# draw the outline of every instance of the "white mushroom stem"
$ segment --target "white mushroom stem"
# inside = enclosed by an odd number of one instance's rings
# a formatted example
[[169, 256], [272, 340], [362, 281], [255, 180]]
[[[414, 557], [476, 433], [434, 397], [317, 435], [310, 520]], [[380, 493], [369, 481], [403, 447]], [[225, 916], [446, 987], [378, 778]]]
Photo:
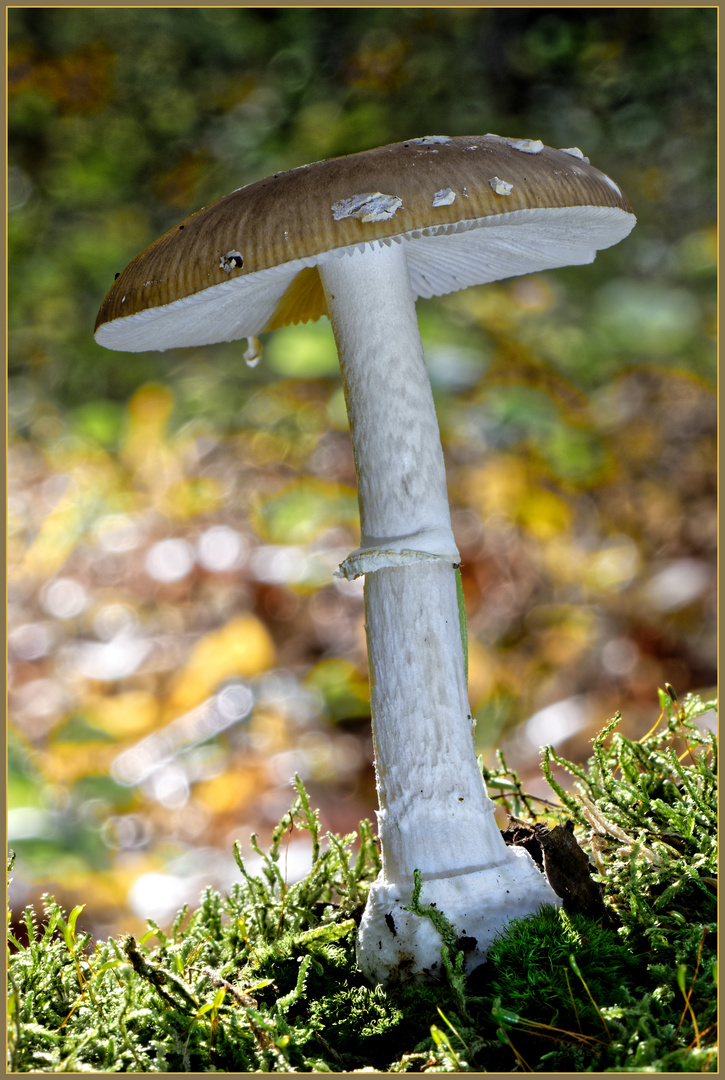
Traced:
[[392, 243], [330, 259], [319, 266], [339, 355], [358, 476], [358, 492], [361, 520], [361, 546], [351, 557], [355, 562], [341, 569], [351, 578], [370, 569], [412, 561], [416, 552], [458, 563], [459, 556], [451, 527], [443, 457], [433, 399], [424, 361], [403, 243]]
[[365, 605], [383, 869], [370, 894], [358, 939], [358, 960], [371, 980], [387, 982], [432, 972], [440, 965], [441, 938], [430, 920], [403, 910], [411, 901], [414, 869], [422, 871], [422, 904], [434, 902], [469, 941], [467, 968], [483, 962], [488, 945], [509, 918], [532, 912], [542, 903], [558, 900], [526, 852], [504, 845], [477, 766], [467, 692], [454, 571], [458, 556], [451, 528], [440, 436], [419, 333], [403, 244], [392, 244], [333, 258], [319, 266], [339, 355], [358, 477], [362, 546], [341, 568], [347, 577], [366, 572]]

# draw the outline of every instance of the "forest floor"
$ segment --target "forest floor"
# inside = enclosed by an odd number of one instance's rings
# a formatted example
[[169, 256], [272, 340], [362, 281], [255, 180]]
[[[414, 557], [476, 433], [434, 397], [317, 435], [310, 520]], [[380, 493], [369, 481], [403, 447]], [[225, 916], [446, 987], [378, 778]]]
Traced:
[[[466, 978], [454, 937], [442, 934], [443, 979], [386, 988], [368, 986], [355, 963], [355, 934], [370, 883], [380, 870], [378, 847], [369, 823], [362, 822], [357, 833], [323, 836], [302, 781], [266, 852], [251, 838], [263, 871], [251, 874], [235, 844], [240, 880], [226, 896], [208, 887], [197, 911], [181, 910], [167, 933], [149, 918], [147, 933], [93, 942], [80, 928], [82, 903], [66, 915], [49, 895], [41, 917], [29, 906], [10, 923], [8, 1071], [135, 1072], [475, 1072], [480, 1071], [709, 1072], [717, 1069], [716, 834], [716, 739], [709, 725], [717, 705], [690, 694], [680, 704], [662, 690], [659, 723], [636, 743], [618, 733], [618, 714], [597, 737], [587, 766], [573, 765], [546, 748], [543, 766], [552, 799], [533, 801], [500, 755], [496, 770], [482, 769], [490, 797], [503, 802], [512, 818], [506, 841], [526, 843], [535, 859], [559, 850], [558, 875], [548, 874], [564, 903], [511, 923], [490, 949], [487, 962]], [[285, 847], [295, 829], [310, 834], [312, 867], [298, 882], [286, 879]], [[553, 763], [574, 775], [574, 790], [566, 792], [551, 774]]]

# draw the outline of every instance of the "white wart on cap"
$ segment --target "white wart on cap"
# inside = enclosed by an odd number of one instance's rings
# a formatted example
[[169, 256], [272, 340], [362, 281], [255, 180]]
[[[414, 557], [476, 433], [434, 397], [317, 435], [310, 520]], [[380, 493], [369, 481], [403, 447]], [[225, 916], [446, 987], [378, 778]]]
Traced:
[[589, 164], [578, 149], [554, 150], [537, 141], [490, 136], [426, 137], [300, 167], [245, 186], [195, 213], [144, 250], [117, 277], [99, 311], [94, 335], [101, 346], [124, 351], [160, 350], [248, 338], [283, 325], [317, 319], [327, 311], [318, 265], [356, 250], [404, 242], [413, 296], [429, 297], [512, 276], [592, 261], [597, 251], [622, 241], [636, 223], [632, 207], [615, 182]]

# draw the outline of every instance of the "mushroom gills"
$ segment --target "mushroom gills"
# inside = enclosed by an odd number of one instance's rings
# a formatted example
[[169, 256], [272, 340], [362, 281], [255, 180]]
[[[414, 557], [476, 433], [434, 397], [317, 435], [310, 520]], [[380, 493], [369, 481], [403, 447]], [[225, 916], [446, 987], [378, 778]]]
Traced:
[[327, 315], [327, 307], [322, 284], [317, 267], [306, 267], [297, 274], [282, 296], [268, 323], [264, 328], [265, 333], [285, 326], [314, 321], [323, 315]]

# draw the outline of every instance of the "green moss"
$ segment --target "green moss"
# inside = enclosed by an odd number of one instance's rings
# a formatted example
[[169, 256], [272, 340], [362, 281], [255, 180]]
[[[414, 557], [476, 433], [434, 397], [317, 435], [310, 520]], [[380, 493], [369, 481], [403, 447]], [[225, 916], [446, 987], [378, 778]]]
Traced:
[[[490, 992], [505, 1001], [512, 1011], [538, 1021], [558, 1026], [577, 1027], [577, 1017], [596, 1025], [597, 1014], [589, 995], [596, 1001], [605, 1000], [612, 986], [634, 990], [641, 979], [644, 958], [632, 952], [618, 933], [583, 915], [573, 914], [547, 906], [535, 916], [517, 920], [509, 925], [509, 932], [496, 939], [487, 956], [493, 968]], [[585, 978], [589, 993], [584, 990], [577, 971]]]
[[[323, 837], [301, 781], [292, 807], [275, 831], [269, 852], [262, 852], [262, 872], [252, 876], [236, 848], [240, 880], [226, 897], [209, 888], [196, 911], [181, 910], [167, 933], [150, 920], [144, 937], [93, 943], [77, 929], [81, 906], [66, 916], [49, 896], [41, 920], [30, 907], [21, 915], [22, 934], [10, 935], [8, 1046], [10, 1071], [137, 1072], [436, 1071], [713, 1071], [716, 1067], [715, 827], [716, 739], [696, 726], [697, 717], [714, 706], [691, 696], [680, 706], [663, 692], [661, 726], [636, 744], [618, 734], [616, 717], [595, 741], [593, 758], [581, 768], [547, 751], [544, 768], [559, 802], [546, 810], [553, 820], [573, 819], [578, 840], [596, 859], [607, 909], [599, 920], [550, 908], [515, 922], [493, 943], [487, 963], [466, 979], [456, 943], [442, 920], [444, 977], [439, 984], [410, 984], [391, 990], [366, 985], [355, 963], [355, 932], [369, 886], [381, 867], [369, 823], [362, 822], [358, 835]], [[279, 850], [290, 827], [310, 832], [313, 864], [301, 882], [285, 883]], [[502, 759], [486, 776], [492, 796], [503, 797], [518, 816], [533, 817], [532, 803]], [[554, 759], [575, 777], [574, 791], [564, 791], [550, 774]]]

